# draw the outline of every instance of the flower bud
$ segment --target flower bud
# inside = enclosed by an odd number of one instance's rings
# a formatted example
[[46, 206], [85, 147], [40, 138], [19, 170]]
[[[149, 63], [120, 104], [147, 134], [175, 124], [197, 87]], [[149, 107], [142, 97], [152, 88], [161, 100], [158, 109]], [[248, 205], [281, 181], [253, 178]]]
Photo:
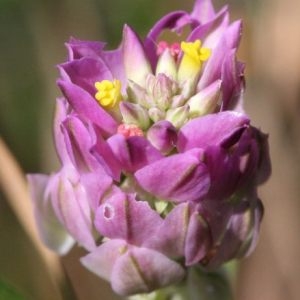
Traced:
[[159, 59], [157, 64], [156, 71], [156, 75], [160, 74], [160, 73], [164, 74], [173, 79], [175, 79], [177, 75], [176, 64], [174, 58], [171, 54], [169, 49], [166, 49], [162, 54]]
[[156, 148], [164, 154], [168, 154], [174, 147], [176, 145], [177, 137], [176, 128], [169, 122], [164, 120], [156, 123], [148, 130], [147, 137], [154, 147]]
[[218, 80], [217, 81], [213, 83], [206, 88], [204, 89], [188, 100], [187, 104], [191, 107], [190, 108], [189, 114], [191, 118], [193, 118], [205, 115], [214, 112], [217, 106], [220, 94], [221, 88], [221, 82], [222, 81]]
[[173, 108], [168, 110], [166, 116], [166, 120], [170, 121], [174, 126], [178, 129], [184, 125], [188, 120], [189, 110], [189, 106], [187, 105], [185, 105], [177, 108]]
[[150, 123], [150, 120], [147, 111], [142, 107], [138, 104], [135, 104], [127, 102], [122, 102], [120, 105], [120, 110], [124, 120], [126, 124], [134, 124], [138, 126], [142, 129], [145, 130], [149, 127]]
[[152, 107], [154, 104], [153, 102], [147, 94], [145, 89], [143, 88], [139, 85], [134, 82], [129, 80], [128, 83], [127, 91], [128, 99], [131, 103], [132, 102], [139, 104], [144, 107], [148, 109]]
[[153, 122], [157, 122], [164, 119], [165, 117], [165, 112], [161, 111], [159, 108], [153, 107], [148, 110], [148, 114], [150, 118]]

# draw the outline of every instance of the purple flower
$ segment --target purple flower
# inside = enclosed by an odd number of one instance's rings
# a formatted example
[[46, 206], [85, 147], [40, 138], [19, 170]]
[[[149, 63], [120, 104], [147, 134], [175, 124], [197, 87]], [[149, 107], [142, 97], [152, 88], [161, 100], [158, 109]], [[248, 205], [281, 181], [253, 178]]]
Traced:
[[[191, 13], [180, 11], [170, 13], [157, 22], [143, 42], [130, 27], [124, 26], [123, 39], [117, 50], [105, 51], [103, 43], [83, 41], [72, 39], [67, 44], [69, 55], [68, 61], [58, 66], [60, 73], [58, 84], [65, 98], [57, 100], [54, 128], [55, 145], [61, 164], [60, 170], [50, 176], [40, 175], [29, 175], [30, 188], [35, 206], [35, 213], [41, 237], [47, 246], [64, 255], [75, 242], [86, 249], [87, 255], [80, 260], [88, 269], [111, 282], [113, 289], [121, 295], [144, 293], [179, 282], [184, 278], [189, 267], [199, 265], [208, 269], [216, 268], [226, 261], [247, 255], [254, 249], [264, 208], [257, 195], [257, 187], [270, 176], [267, 136], [251, 125], [250, 119], [243, 113], [242, 100], [244, 89], [243, 64], [235, 58], [241, 34], [241, 21], [230, 23], [227, 6], [216, 13], [209, 0], [197, 0]], [[173, 44], [159, 39], [165, 29], [178, 33], [177, 41]], [[184, 42], [179, 35], [186, 26], [192, 29]]]

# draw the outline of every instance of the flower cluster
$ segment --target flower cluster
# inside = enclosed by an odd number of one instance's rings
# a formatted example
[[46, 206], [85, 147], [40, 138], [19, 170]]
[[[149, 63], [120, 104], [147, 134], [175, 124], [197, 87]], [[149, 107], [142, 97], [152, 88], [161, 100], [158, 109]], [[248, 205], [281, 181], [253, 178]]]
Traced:
[[[68, 60], [59, 66], [60, 76], [58, 83], [64, 97], [57, 100], [54, 127], [55, 144], [61, 164], [60, 170], [52, 175], [29, 175], [30, 186], [35, 206], [35, 213], [41, 237], [47, 246], [61, 254], [66, 254], [75, 242], [87, 250], [87, 255], [81, 258], [82, 264], [101, 277], [110, 281], [115, 292], [122, 295], [148, 292], [181, 281], [190, 266], [200, 265], [204, 268], [212, 269], [231, 259], [243, 257], [252, 251], [257, 241], [259, 227], [263, 212], [263, 206], [256, 193], [257, 187], [268, 178], [270, 171], [267, 137], [250, 123], [242, 108], [242, 102], [244, 87], [243, 64], [236, 59], [236, 53], [241, 35], [241, 21], [230, 23], [227, 6], [216, 13], [210, 0], [197, 0], [191, 13], [180, 11], [170, 13], [157, 22], [143, 42], [129, 26], [124, 27], [122, 42], [116, 50], [106, 51], [104, 43], [71, 39], [67, 44]], [[160, 41], [161, 33], [167, 30], [177, 33], [174, 42]], [[183, 39], [182, 31], [190, 28], [190, 33]]]

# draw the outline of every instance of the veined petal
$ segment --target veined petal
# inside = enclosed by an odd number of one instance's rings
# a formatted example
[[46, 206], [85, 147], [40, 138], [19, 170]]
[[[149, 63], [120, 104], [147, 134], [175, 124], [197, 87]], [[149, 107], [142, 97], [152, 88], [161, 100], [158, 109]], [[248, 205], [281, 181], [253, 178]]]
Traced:
[[204, 24], [202, 23], [195, 28], [189, 35], [187, 39], [190, 42], [199, 39], [203, 41], [203, 46], [212, 49], [214, 49], [219, 40], [226, 29], [228, 25], [229, 21], [229, 15], [227, 7], [224, 7], [216, 16]]
[[61, 126], [67, 115], [68, 107], [66, 100], [63, 98], [58, 98], [56, 102], [55, 112], [53, 124], [53, 132], [56, 149], [58, 155], [61, 163], [63, 164], [67, 164], [71, 162], [70, 154], [65, 141], [65, 137], [63, 132]]
[[99, 131], [98, 128], [94, 128], [94, 130], [92, 130], [92, 138], [93, 142], [92, 143], [93, 145], [91, 149], [91, 152], [93, 155], [103, 167], [108, 175], [112, 177], [113, 179], [118, 181], [120, 180], [121, 172], [121, 166], [118, 160], [113, 153], [112, 150], [109, 145], [104, 139], [101, 135], [100, 129]]
[[115, 239], [106, 242], [85, 256], [80, 259], [81, 263], [89, 270], [94, 273], [98, 276], [108, 281], [110, 281], [113, 268], [117, 260], [124, 253], [122, 253], [127, 247], [126, 241], [122, 240]]
[[241, 96], [244, 91], [244, 65], [237, 62], [236, 57], [236, 49], [233, 49], [227, 54], [224, 60], [221, 72], [222, 86], [222, 105], [221, 110], [233, 109], [239, 105], [238, 101], [241, 99]]
[[179, 259], [183, 257], [185, 253], [184, 252], [187, 232], [188, 230], [190, 215], [190, 205], [187, 203], [181, 203], [174, 207], [164, 220], [163, 223], [156, 227], [157, 233], [144, 242], [143, 246], [154, 249], [174, 259]]
[[114, 79], [110, 70], [103, 60], [100, 57], [96, 59], [88, 57], [83, 57], [83, 58], [62, 64], [58, 66], [63, 78], [69, 78], [71, 82], [75, 84], [91, 94], [93, 98], [94, 97], [96, 90], [94, 86], [95, 82], [104, 80], [108, 80], [112, 81]]
[[209, 225], [205, 219], [196, 211], [191, 211], [190, 216], [189, 224], [186, 236], [184, 252], [185, 252], [185, 264], [188, 266], [194, 265], [200, 262], [207, 254], [212, 244], [212, 239], [210, 231]]
[[[156, 226], [158, 227], [162, 222], [162, 220], [158, 213], [152, 209], [146, 201], [138, 201], [131, 197], [124, 194], [119, 194], [108, 199], [97, 209], [95, 220], [95, 226], [100, 233], [105, 236], [112, 239], [125, 239], [129, 244], [140, 245], [150, 239], [156, 231]], [[153, 224], [156, 224], [154, 227]]]
[[127, 79], [126, 77], [124, 64], [123, 57], [123, 53], [122, 44], [120, 47], [114, 50], [108, 51], [103, 51], [102, 55], [101, 56], [105, 62], [105, 63], [111, 72], [112, 75], [114, 79], [116, 79], [120, 80], [121, 84], [121, 89], [122, 93], [125, 93], [127, 85]]
[[145, 85], [146, 76], [152, 73], [151, 67], [148, 61], [144, 51], [143, 46], [136, 33], [131, 30], [129, 26], [125, 26], [123, 32], [123, 40], [122, 45], [124, 61], [125, 72], [127, 76], [128, 80], [131, 80], [140, 85], [143, 86]]
[[78, 86], [70, 82], [59, 80], [58, 84], [68, 101], [76, 112], [88, 122], [92, 122], [98, 126], [101, 131], [104, 135], [111, 134], [115, 133], [117, 128], [117, 123], [110, 114], [106, 112], [103, 108], [99, 106], [95, 99], [87, 92]]
[[70, 61], [84, 57], [87, 57], [98, 58], [102, 51], [105, 45], [105, 43], [92, 41], [87, 41], [79, 40], [74, 38], [70, 38], [69, 42], [65, 43], [68, 50], [69, 55], [69, 59]]
[[223, 140], [226, 140], [226, 137], [230, 137], [234, 133], [241, 128], [248, 125], [250, 121], [246, 115], [239, 113], [231, 111], [224, 112], [213, 114], [208, 115], [198, 118], [192, 120], [182, 127], [178, 134], [178, 138], [177, 147], [179, 152], [184, 152], [190, 149], [195, 148], [205, 148], [211, 145], [220, 145]]
[[176, 129], [170, 122], [166, 120], [162, 120], [162, 121], [157, 122], [148, 130], [147, 134], [147, 138], [155, 148], [165, 154], [169, 153], [176, 146], [177, 138], [177, 133]]
[[195, 201], [199, 201], [208, 191], [210, 184], [209, 174], [205, 164], [200, 159], [200, 153], [198, 158], [190, 153], [185, 153], [183, 154], [176, 154], [165, 158], [146, 166], [135, 173], [135, 178], [142, 188], [159, 198], [176, 202]]
[[116, 134], [107, 140], [115, 156], [118, 160], [123, 170], [130, 172], [134, 172], [148, 164], [158, 160], [163, 157], [161, 153], [155, 148], [151, 144], [148, 140], [143, 137], [138, 136], [134, 136], [127, 138], [120, 134]]
[[90, 132], [78, 117], [74, 116], [68, 116], [61, 125], [63, 129], [64, 133], [66, 146], [71, 157], [72, 157], [72, 161], [76, 168], [79, 172], [87, 172], [95, 170], [101, 167], [96, 159], [91, 153], [92, 142]]
[[210, 269], [215, 269], [223, 263], [234, 258], [241, 258], [251, 253], [256, 245], [258, 238], [258, 233], [263, 213], [263, 207], [261, 202], [251, 190], [238, 205], [234, 208], [228, 221], [224, 235], [219, 243], [219, 246], [215, 254], [211, 259], [206, 267]]
[[[156, 66], [157, 60], [156, 47], [157, 49], [157, 40], [161, 33], [167, 28], [172, 30], [173, 31], [179, 31], [182, 27], [190, 22], [188, 14], [184, 11], [177, 11], [170, 13], [165, 16], [158, 21], [152, 28], [146, 38], [144, 43], [145, 47], [145, 50], [153, 68]], [[181, 21], [184, 20], [184, 22]]]
[[211, 0], [196, 0], [194, 5], [193, 10], [191, 14], [191, 17], [194, 18], [201, 23], [203, 23], [207, 22], [213, 18], [214, 18], [215, 14], [215, 11], [213, 6]]
[[207, 86], [213, 82], [221, 78], [221, 72], [224, 59], [230, 50], [237, 49], [240, 40], [241, 34], [241, 21], [237, 21], [228, 26], [222, 35], [219, 40], [217, 45], [213, 50], [211, 56], [207, 62], [202, 75], [200, 79], [197, 88], [198, 92], [199, 91]]
[[46, 190], [50, 177], [44, 175], [32, 174], [27, 176], [29, 184], [29, 188], [31, 196], [34, 206], [34, 213], [37, 226], [40, 237], [47, 247], [61, 255], [66, 254], [73, 246], [75, 242], [73, 238], [68, 233], [55, 215], [49, 195], [47, 195]]
[[183, 279], [185, 272], [183, 268], [177, 263], [160, 253], [150, 249], [144, 248], [132, 247], [123, 255], [117, 260], [112, 272], [111, 279], [112, 288], [117, 293], [124, 296], [140, 293], [148, 293], [156, 289], [177, 283]]
[[88, 196], [84, 187], [80, 182], [72, 183], [68, 177], [68, 172], [67, 174], [64, 168], [61, 172], [56, 175], [55, 184], [49, 187], [49, 194], [52, 200], [53, 206], [58, 213], [61, 221], [67, 230], [78, 242], [82, 246], [91, 251], [96, 247], [92, 232], [91, 210], [89, 204]]

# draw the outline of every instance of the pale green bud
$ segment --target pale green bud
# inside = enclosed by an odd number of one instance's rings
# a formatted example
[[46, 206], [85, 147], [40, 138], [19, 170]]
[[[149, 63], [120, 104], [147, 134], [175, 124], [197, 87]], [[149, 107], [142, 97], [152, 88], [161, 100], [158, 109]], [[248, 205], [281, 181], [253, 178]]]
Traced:
[[177, 130], [178, 129], [184, 125], [188, 120], [189, 114], [189, 108], [188, 104], [177, 108], [173, 108], [168, 110], [166, 116], [166, 120], [170, 121], [174, 126]]
[[198, 93], [188, 100], [187, 104], [190, 106], [189, 117], [193, 118], [205, 115], [214, 112], [218, 104], [219, 99], [221, 91], [221, 80], [218, 80], [213, 83]]
[[153, 107], [148, 110], [148, 114], [150, 118], [153, 122], [157, 122], [161, 120], [165, 119], [165, 112], [161, 111], [160, 109], [156, 107]]
[[144, 107], [148, 109], [154, 105], [154, 103], [151, 98], [147, 95], [146, 90], [142, 87], [134, 82], [129, 80], [128, 83], [127, 91], [128, 99], [129, 102], [133, 102], [139, 104]]
[[177, 68], [175, 60], [168, 49], [166, 49], [161, 55], [159, 58], [156, 69], [156, 75], [159, 75], [157, 74], [162, 73], [175, 80], [177, 76]]
[[128, 124], [132, 124], [136, 125], [143, 130], [147, 130], [150, 125], [150, 121], [147, 110], [138, 104], [131, 103], [127, 102], [121, 102], [120, 105], [120, 110], [123, 117], [124, 122]]

